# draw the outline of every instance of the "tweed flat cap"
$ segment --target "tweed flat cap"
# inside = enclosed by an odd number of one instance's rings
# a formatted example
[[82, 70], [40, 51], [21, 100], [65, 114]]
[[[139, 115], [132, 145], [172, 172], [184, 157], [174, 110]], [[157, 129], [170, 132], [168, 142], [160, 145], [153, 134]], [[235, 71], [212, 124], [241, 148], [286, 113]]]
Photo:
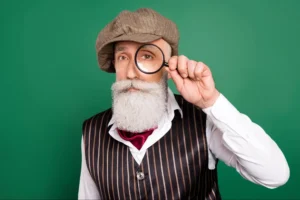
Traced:
[[172, 56], [178, 54], [178, 50], [179, 34], [178, 29], [175, 23], [157, 12], [151, 9], [147, 8], [141, 8], [133, 12], [127, 10], [123, 11], [112, 21], [103, 28], [97, 37], [96, 44], [96, 48], [98, 63], [101, 69], [107, 72], [115, 72], [112, 61], [114, 56], [113, 43], [120, 41], [132, 41], [142, 43], [146, 43], [154, 41], [158, 39], [163, 39], [171, 45], [172, 51]]

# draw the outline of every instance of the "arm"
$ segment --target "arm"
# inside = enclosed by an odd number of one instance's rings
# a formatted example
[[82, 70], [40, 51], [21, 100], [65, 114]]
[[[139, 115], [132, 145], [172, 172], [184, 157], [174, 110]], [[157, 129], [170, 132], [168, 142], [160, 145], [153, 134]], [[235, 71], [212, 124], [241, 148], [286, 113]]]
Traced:
[[288, 164], [282, 152], [275, 142], [271, 139], [261, 127], [250, 120], [250, 118], [239, 112], [221, 93], [213, 106], [202, 109], [207, 115], [207, 125], [211, 133], [209, 143], [209, 148], [216, 158], [220, 159], [227, 165], [235, 168], [240, 175], [251, 182], [264, 186], [271, 189], [283, 185], [288, 181], [290, 173]]
[[233, 167], [245, 178], [255, 183], [263, 185], [269, 188], [275, 188], [285, 183], [289, 177], [289, 168], [286, 160], [282, 152], [276, 144], [265, 132], [261, 127], [251, 121], [247, 116], [242, 114], [233, 106], [225, 98], [216, 88], [210, 68], [202, 62], [197, 62], [182, 55], [178, 57], [174, 56], [169, 59], [169, 68], [166, 68], [169, 75], [173, 80], [177, 89], [186, 100], [206, 112], [208, 117], [208, 122], [212, 124], [211, 130], [212, 132], [209, 145], [215, 156], [222, 160], [228, 165]]
[[81, 140], [81, 155], [82, 159], [81, 170], [79, 188], [78, 195], [78, 199], [82, 200], [83, 199], [90, 199], [88, 200], [95, 199], [100, 199], [100, 196], [97, 188], [87, 168], [85, 155], [83, 137]]

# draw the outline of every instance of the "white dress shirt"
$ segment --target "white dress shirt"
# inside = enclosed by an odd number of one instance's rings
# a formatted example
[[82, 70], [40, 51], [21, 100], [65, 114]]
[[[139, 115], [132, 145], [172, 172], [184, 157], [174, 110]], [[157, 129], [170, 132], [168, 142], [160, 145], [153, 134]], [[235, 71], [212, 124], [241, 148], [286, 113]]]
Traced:
[[[202, 110], [207, 114], [206, 127], [207, 141], [209, 148], [209, 169], [215, 169], [216, 159], [222, 160], [227, 165], [235, 168], [238, 173], [247, 180], [271, 189], [278, 187], [284, 184], [288, 181], [290, 174], [289, 167], [285, 157], [280, 149], [277, 145], [261, 127], [253, 122], [246, 115], [241, 113], [225, 98], [221, 93], [214, 105]], [[129, 147], [131, 153], [137, 163], [140, 164], [148, 148], [165, 135], [170, 129], [175, 110], [178, 109], [182, 117], [182, 112], [176, 101], [173, 92], [168, 87], [168, 111], [160, 122], [158, 126], [148, 138], [141, 149], [139, 150], [128, 141], [124, 140], [118, 135], [113, 115], [109, 123], [112, 127], [109, 131], [111, 137]], [[83, 140], [81, 141], [82, 161], [79, 188], [78, 199], [100, 199], [96, 185], [91, 177], [86, 164]]]

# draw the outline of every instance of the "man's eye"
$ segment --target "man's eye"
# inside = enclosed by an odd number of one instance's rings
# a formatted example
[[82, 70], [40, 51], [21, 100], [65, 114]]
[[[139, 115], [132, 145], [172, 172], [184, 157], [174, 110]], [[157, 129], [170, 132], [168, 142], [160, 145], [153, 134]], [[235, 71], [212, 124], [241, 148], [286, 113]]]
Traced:
[[142, 58], [148, 60], [154, 58], [151, 56], [152, 55], [146, 54], [142, 56]]
[[123, 61], [121, 60], [126, 60], [127, 58], [128, 57], [122, 55], [118, 57], [118, 60]]

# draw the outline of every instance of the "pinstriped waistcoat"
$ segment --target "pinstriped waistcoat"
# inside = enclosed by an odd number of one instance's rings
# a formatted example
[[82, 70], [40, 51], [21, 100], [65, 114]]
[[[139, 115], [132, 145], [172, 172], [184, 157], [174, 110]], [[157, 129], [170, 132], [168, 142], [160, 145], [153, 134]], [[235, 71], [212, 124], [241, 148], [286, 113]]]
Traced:
[[[140, 165], [137, 164], [132, 156], [128, 147], [112, 138], [108, 133], [109, 129], [108, 124], [112, 115], [111, 108], [84, 121], [83, 125], [83, 129], [87, 166], [92, 177], [97, 186], [101, 199], [127, 199], [131, 200], [142, 199], [164, 200], [169, 199], [206, 199], [210, 200], [221, 199], [218, 186], [217, 171], [208, 169], [208, 153], [205, 130], [206, 124], [206, 117], [205, 113], [186, 101], [179, 95], [175, 94], [176, 99], [183, 112], [183, 119], [178, 111], [176, 111], [171, 128], [168, 133], [157, 142], [153, 146], [149, 147]], [[141, 180], [137, 179], [137, 172], [143, 172], [145, 177]]]

